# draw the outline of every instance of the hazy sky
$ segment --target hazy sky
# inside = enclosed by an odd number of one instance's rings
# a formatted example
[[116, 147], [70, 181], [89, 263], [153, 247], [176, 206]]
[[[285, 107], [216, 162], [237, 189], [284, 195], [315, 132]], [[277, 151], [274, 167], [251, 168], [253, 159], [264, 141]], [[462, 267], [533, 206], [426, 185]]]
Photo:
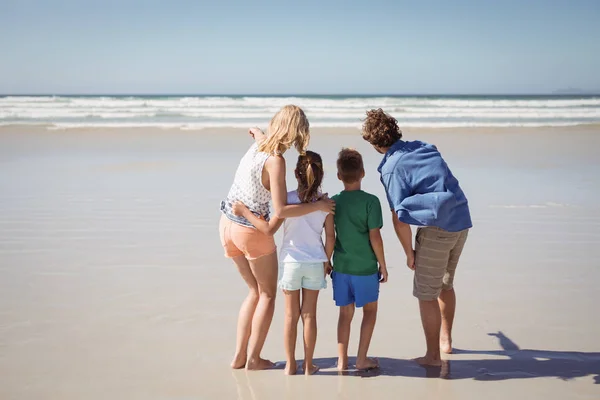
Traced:
[[319, 0], [273, 1], [91, 0], [0, 0], [0, 93], [205, 93], [210, 94], [371, 93], [406, 94], [434, 93], [542, 93], [570, 87], [600, 90], [600, 0], [493, 0], [335, 1]]

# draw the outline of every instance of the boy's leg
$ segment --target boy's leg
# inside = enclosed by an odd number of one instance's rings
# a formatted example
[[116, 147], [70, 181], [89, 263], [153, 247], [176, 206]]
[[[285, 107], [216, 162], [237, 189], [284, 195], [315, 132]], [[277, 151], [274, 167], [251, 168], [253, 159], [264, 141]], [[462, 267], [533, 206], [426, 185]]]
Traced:
[[367, 276], [352, 276], [352, 285], [356, 299], [356, 307], [363, 307], [363, 318], [361, 326], [361, 332], [356, 363], [356, 368], [360, 370], [365, 370], [378, 367], [378, 363], [374, 360], [367, 357], [368, 350], [376, 322], [378, 305], [379, 291], [379, 277], [377, 273]]
[[366, 370], [378, 367], [378, 363], [374, 360], [367, 357], [368, 351], [375, 325], [377, 316], [378, 302], [376, 301], [364, 305], [363, 310], [363, 318], [361, 326], [361, 331], [358, 352], [356, 363], [356, 368], [359, 370]]
[[292, 291], [284, 290], [285, 300], [285, 310], [284, 333], [284, 344], [286, 355], [286, 366], [284, 372], [287, 375], [292, 375], [296, 374], [297, 366], [295, 355], [297, 335], [297, 327], [300, 314], [300, 290], [296, 290]]
[[456, 298], [455, 291], [453, 287], [453, 281], [458, 262], [466, 241], [468, 234], [468, 230], [461, 232], [455, 246], [450, 252], [447, 270], [444, 276], [442, 290], [438, 299], [439, 306], [441, 311], [441, 324], [440, 347], [441, 351], [447, 354], [452, 353], [452, 329], [456, 305]]
[[349, 339], [351, 327], [351, 323], [354, 315], [355, 307], [354, 303], [339, 307], [339, 315], [337, 332], [338, 342], [338, 370], [342, 371], [348, 369], [348, 351]]
[[316, 313], [319, 290], [302, 289], [302, 299], [301, 314], [303, 322], [304, 336], [304, 369], [305, 375], [311, 375], [318, 371], [319, 368], [313, 365], [313, 357], [316, 344], [317, 334], [317, 322]]

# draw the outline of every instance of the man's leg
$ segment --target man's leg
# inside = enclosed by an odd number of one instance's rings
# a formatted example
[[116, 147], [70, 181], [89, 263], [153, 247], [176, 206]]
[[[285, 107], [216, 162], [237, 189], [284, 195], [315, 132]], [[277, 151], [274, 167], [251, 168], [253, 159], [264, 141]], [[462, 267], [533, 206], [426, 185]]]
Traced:
[[415, 361], [422, 365], [435, 366], [441, 366], [440, 343], [441, 314], [437, 299], [432, 300], [419, 300], [419, 304], [422, 323], [426, 339], [427, 351], [425, 356], [415, 359]]
[[460, 233], [456, 244], [450, 252], [447, 269], [443, 279], [443, 283], [442, 290], [438, 299], [441, 312], [442, 323], [441, 328], [440, 345], [441, 351], [447, 354], [452, 353], [452, 330], [456, 306], [456, 296], [453, 284], [455, 273], [459, 259], [467, 239], [468, 233], [468, 229]]
[[454, 289], [453, 288], [449, 290], [442, 290], [438, 299], [439, 306], [441, 313], [441, 323], [440, 346], [441, 351], [447, 354], [452, 354], [452, 327], [455, 314], [456, 298]]

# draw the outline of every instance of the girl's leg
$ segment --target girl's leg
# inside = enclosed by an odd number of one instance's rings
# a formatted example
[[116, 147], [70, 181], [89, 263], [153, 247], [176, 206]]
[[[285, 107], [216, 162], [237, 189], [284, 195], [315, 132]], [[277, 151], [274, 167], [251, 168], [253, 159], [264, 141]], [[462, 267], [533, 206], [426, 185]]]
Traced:
[[320, 369], [313, 364], [313, 357], [316, 344], [317, 334], [317, 322], [316, 313], [319, 290], [314, 290], [302, 289], [302, 304], [301, 313], [303, 322], [304, 334], [304, 351], [305, 355], [304, 362], [304, 369], [305, 375], [312, 375]]
[[258, 259], [249, 261], [250, 267], [258, 286], [259, 298], [252, 322], [251, 334], [248, 349], [248, 356], [246, 368], [250, 370], [255, 370], [271, 368], [274, 364], [270, 361], [261, 359], [260, 354], [264, 345], [272, 321], [275, 303], [278, 269], [277, 256], [275, 252], [270, 255], [264, 256]]
[[284, 343], [287, 363], [284, 371], [286, 375], [295, 375], [297, 371], [297, 365], [295, 355], [297, 336], [297, 327], [300, 314], [300, 290], [290, 291], [284, 289], [285, 299], [285, 311], [284, 334]]
[[232, 368], [237, 369], [243, 368], [246, 364], [248, 343], [250, 338], [252, 321], [259, 298], [258, 288], [256, 280], [253, 275], [248, 262], [244, 256], [239, 256], [232, 259], [236, 265], [240, 274], [248, 286], [249, 292], [247, 297], [241, 305], [238, 318], [236, 348], [234, 358], [231, 364]]

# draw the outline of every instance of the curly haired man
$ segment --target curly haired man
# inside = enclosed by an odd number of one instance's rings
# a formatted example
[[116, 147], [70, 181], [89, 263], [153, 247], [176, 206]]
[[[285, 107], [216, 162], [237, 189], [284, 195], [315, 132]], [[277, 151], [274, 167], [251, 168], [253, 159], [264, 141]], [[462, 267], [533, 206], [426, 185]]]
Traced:
[[[441, 366], [440, 352], [452, 353], [452, 338], [451, 333], [455, 310], [456, 300], [453, 284], [455, 271], [469, 231], [472, 226], [468, 202], [458, 182], [435, 146], [419, 141], [403, 141], [397, 120], [380, 109], [368, 111], [363, 127], [362, 136], [384, 157], [378, 169], [380, 173], [392, 214], [394, 228], [406, 254], [408, 267], [414, 272], [413, 295], [418, 298], [422, 322], [427, 345], [426, 356], [415, 359], [420, 365]], [[411, 224], [419, 226], [415, 239], [415, 247], [413, 251]]]

